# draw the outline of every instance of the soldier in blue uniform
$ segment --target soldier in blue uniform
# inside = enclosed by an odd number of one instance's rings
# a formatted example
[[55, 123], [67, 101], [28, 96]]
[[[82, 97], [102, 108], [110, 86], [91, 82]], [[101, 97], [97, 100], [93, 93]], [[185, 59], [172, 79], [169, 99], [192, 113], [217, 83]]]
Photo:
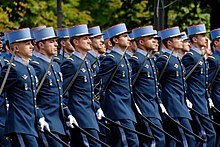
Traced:
[[[34, 147], [38, 146], [36, 138], [38, 137], [37, 128], [38, 122], [42, 131], [46, 128], [49, 132], [49, 125], [45, 121], [40, 109], [37, 108], [36, 101], [36, 77], [35, 72], [33, 68], [29, 63], [30, 56], [32, 55], [33, 46], [31, 43], [32, 38], [31, 37], [29, 27], [24, 29], [18, 30], [8, 33], [8, 38], [10, 45], [11, 50], [15, 50], [15, 55], [13, 63], [11, 68], [5, 85], [4, 86], [4, 91], [6, 91], [9, 102], [10, 108], [9, 106], [8, 114], [5, 125], [5, 135], [10, 137], [12, 147], [13, 146], [23, 146]], [[0, 83], [2, 84], [4, 78], [8, 68], [9, 64], [2, 68], [0, 79]]]
[[[209, 87], [210, 95], [212, 99], [214, 104], [217, 108], [218, 109], [220, 109], [220, 76], [219, 72], [220, 68], [220, 37], [220, 29], [218, 28], [219, 29], [212, 30], [210, 33], [212, 41], [212, 44], [214, 49], [214, 53], [210, 56], [207, 59], [207, 60], [209, 64]], [[215, 127], [216, 133], [216, 146], [220, 146], [220, 131], [219, 127]], [[216, 113], [214, 117], [216, 122], [220, 123], [219, 119], [220, 115], [219, 112], [217, 115]]]
[[[187, 28], [190, 41], [192, 45], [190, 51], [186, 54], [184, 55], [182, 59], [182, 63], [184, 64], [186, 71], [186, 75], [190, 74], [189, 73], [196, 64], [199, 63], [197, 67], [192, 73], [186, 81], [187, 83], [187, 98], [192, 102], [193, 106], [193, 108], [199, 112], [203, 115], [209, 118], [209, 115], [208, 106], [212, 108], [213, 104], [211, 97], [207, 97], [208, 77], [208, 66], [202, 54], [201, 48], [205, 47], [207, 38], [206, 35], [206, 29], [204, 24], [201, 24], [199, 25], [192, 26]], [[215, 131], [213, 127], [213, 124], [206, 120], [196, 115], [191, 115], [196, 118], [192, 120], [194, 120], [196, 126], [193, 126], [198, 134], [199, 135], [203, 137], [207, 140], [207, 146], [211, 146], [209, 147], [215, 146], [215, 140], [216, 136]]]
[[[34, 46], [33, 55], [32, 53], [31, 60], [36, 60], [38, 57], [40, 53], [39, 54], [39, 50], [35, 41], [34, 39], [32, 42], [32, 43]], [[46, 28], [46, 26], [42, 25], [44, 26], [41, 26], [33, 28], [30, 30], [32, 38], [35, 38], [34, 34], [36, 30], [37, 31], [41, 29]]]
[[[181, 36], [182, 34], [180, 32], [179, 27], [172, 27], [174, 28], [169, 28], [164, 30], [160, 32], [161, 34], [162, 39], [164, 46], [165, 44], [166, 49], [163, 54], [157, 59], [156, 63], [158, 70], [160, 79], [161, 89], [161, 99], [166, 108], [169, 115], [181, 124], [187, 128], [192, 131], [192, 128], [189, 121], [190, 120], [192, 119], [187, 108], [186, 103], [186, 101], [188, 106], [192, 106], [191, 105], [190, 101], [186, 99], [185, 90], [186, 90], [184, 74], [184, 69], [183, 65], [181, 61], [178, 57], [178, 50], [182, 48], [182, 41]], [[173, 132], [170, 133], [177, 137], [182, 141], [182, 146], [187, 146], [194, 147], [196, 146], [196, 142], [195, 137], [188, 133], [189, 132], [185, 132], [179, 127], [175, 128], [175, 125], [172, 129], [169, 125], [169, 130]], [[173, 146], [177, 143], [172, 140], [166, 143], [171, 146]], [[172, 50], [173, 48], [173, 54], [171, 55]], [[165, 67], [165, 71], [162, 73], [164, 69]], [[171, 54], [169, 61], [168, 59]], [[167, 66], [165, 66], [166, 64], [167, 62]]]
[[[165, 107], [163, 105], [159, 97], [158, 92], [158, 86], [156, 70], [154, 62], [150, 57], [150, 56], [149, 52], [155, 49], [156, 47], [156, 42], [154, 37], [157, 33], [154, 31], [152, 26], [146, 26], [141, 28], [133, 29], [132, 31], [138, 47], [136, 52], [129, 60], [130, 63], [132, 68], [132, 80], [136, 79], [137, 74], [140, 68], [142, 68], [142, 69], [136, 81], [133, 86], [133, 95], [134, 99], [142, 114], [149, 119], [149, 120], [162, 129], [162, 121], [159, 112], [158, 106], [160, 105], [164, 112], [166, 113]], [[165, 137], [163, 133], [153, 127], [150, 127], [144, 120], [142, 124], [138, 124], [138, 126], [142, 125], [141, 130], [155, 138], [155, 140], [151, 140], [141, 139], [140, 137], [140, 146], [151, 146], [155, 145], [158, 147], [164, 147], [165, 145]]]
[[68, 30], [68, 28], [58, 28], [56, 31], [56, 32], [58, 39], [58, 44], [60, 48], [60, 50], [57, 56], [55, 57], [54, 58], [56, 62], [60, 65], [61, 65], [64, 60], [72, 55], [75, 49], [74, 48], [70, 42]]
[[[60, 66], [55, 62], [50, 60], [52, 60], [52, 56], [56, 54], [58, 45], [56, 41], [57, 36], [56, 38], [53, 27], [49, 27], [36, 31], [34, 34], [36, 38], [36, 42], [40, 53], [37, 60], [31, 62], [31, 63], [35, 70], [38, 78], [39, 82], [40, 83], [45, 73], [47, 74], [45, 79], [37, 95], [37, 104], [38, 106], [41, 110], [45, 117], [45, 120], [49, 123], [51, 131], [52, 132], [59, 138], [64, 138], [66, 134], [65, 120], [68, 120], [68, 127], [74, 128], [73, 127], [72, 123], [76, 123], [75, 119], [71, 114], [68, 108], [63, 105], [63, 91], [62, 86], [63, 79], [62, 74], [60, 70]], [[52, 138], [48, 135], [46, 135], [47, 141], [50, 147], [51, 146], [63, 146], [59, 142]], [[50, 63], [51, 61], [52, 65], [48, 72], [46, 73], [46, 71]]]
[[[96, 76], [101, 79], [103, 84], [103, 93], [101, 94], [103, 97], [101, 101], [101, 106], [106, 116], [111, 119], [129, 128], [134, 130], [135, 128], [136, 119], [134, 113], [132, 109], [132, 103], [133, 103], [131, 95], [132, 95], [131, 74], [131, 68], [129, 63], [126, 57], [124, 56], [114, 77], [109, 81], [112, 75], [116, 69], [124, 52], [126, 47], [129, 46], [129, 39], [128, 32], [124, 23], [123, 23], [110, 27], [108, 30], [108, 34], [113, 47], [112, 51], [103, 58], [100, 65], [99, 71]], [[136, 134], [123, 129], [113, 125], [112, 124], [110, 132], [110, 142], [109, 142], [111, 146], [130, 146], [134, 147], [139, 145], [138, 138]], [[110, 82], [108, 87], [106, 88], [107, 83]]]
[[[91, 68], [89, 61], [84, 59], [88, 51], [91, 50], [91, 42], [89, 36], [87, 25], [79, 25], [77, 26], [73, 26], [68, 29], [70, 37], [70, 41], [75, 49], [74, 53], [70, 57], [65, 60], [61, 66], [61, 70], [63, 74], [64, 83], [63, 86], [65, 91], [66, 89], [74, 77], [76, 77], [74, 82], [68, 90], [69, 96], [67, 105], [79, 124], [79, 126], [98, 139], [99, 137], [98, 133], [99, 129], [96, 117], [96, 113], [99, 120], [103, 115], [102, 109], [94, 110], [93, 104], [94, 90], [93, 92], [94, 87]], [[71, 141], [71, 146], [87, 146], [98, 147], [102, 145], [94, 141], [90, 138], [88, 138], [82, 133], [75, 130], [71, 130], [71, 134], [72, 138]], [[80, 68], [81, 63], [82, 67]]]
[[[8, 139], [7, 141], [4, 135], [5, 126], [5, 122], [7, 113], [7, 106], [6, 102], [7, 102], [6, 98], [6, 94], [4, 93], [0, 95], [0, 146], [4, 146], [5, 147], [10, 146]], [[4, 58], [2, 57], [2, 53], [1, 51], [0, 62], [0, 72], [1, 70], [5, 65]], [[5, 37], [2, 41], [2, 49], [5, 43]]]

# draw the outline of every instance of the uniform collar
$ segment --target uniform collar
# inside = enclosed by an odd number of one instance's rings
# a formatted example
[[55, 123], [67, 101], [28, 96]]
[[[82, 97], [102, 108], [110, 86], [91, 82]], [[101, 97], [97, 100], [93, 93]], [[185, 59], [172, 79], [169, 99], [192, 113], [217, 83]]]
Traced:
[[121, 55], [123, 55], [124, 51], [123, 51], [119, 48], [115, 47], [114, 46], [112, 50], [120, 54]]
[[85, 57], [86, 56], [81, 53], [77, 51], [73, 51], [75, 52], [73, 54], [79, 58], [83, 60], [84, 60]]
[[39, 55], [40, 53], [34, 50], [32, 54], [37, 57], [39, 57]]
[[162, 47], [161, 50], [162, 54], [163, 53], [167, 50], [166, 49]]
[[17, 56], [16, 57], [15, 55], [14, 60], [19, 62], [22, 63], [22, 64], [27, 66], [29, 64], [29, 60], [27, 60], [23, 58], [21, 58]]
[[51, 62], [51, 58], [48, 57], [40, 53], [39, 52], [39, 56], [38, 57], [43, 60], [49, 63]]
[[163, 52], [166, 53], [171, 54], [172, 52], [172, 55], [176, 57], [178, 57], [178, 52], [174, 51], [173, 52], [173, 54], [172, 51], [173, 50], [168, 49], [167, 49]]
[[88, 53], [95, 57], [99, 57], [100, 54], [94, 51], [95, 50], [92, 50], [88, 51]]
[[62, 50], [60, 50], [59, 54], [63, 56], [63, 54], [65, 58], [72, 56], [71, 55], [70, 53], [70, 55], [65, 52]]
[[[148, 52], [143, 50], [139, 48], [137, 48], [137, 51], [135, 52], [137, 52], [145, 56], [146, 56], [146, 54], [148, 58], [150, 56]], [[148, 54], [149, 55], [147, 55], [147, 54]]]
[[130, 56], [134, 55], [133, 54], [131, 51], [127, 50], [126, 53], [127, 54]]
[[110, 53], [112, 51], [108, 49], [107, 49], [106, 53]]
[[191, 48], [191, 49], [200, 54], [201, 55], [202, 55], [202, 51], [194, 46], [193, 44]]
[[214, 54], [216, 54], [220, 56], [220, 51], [216, 50], [215, 49]]

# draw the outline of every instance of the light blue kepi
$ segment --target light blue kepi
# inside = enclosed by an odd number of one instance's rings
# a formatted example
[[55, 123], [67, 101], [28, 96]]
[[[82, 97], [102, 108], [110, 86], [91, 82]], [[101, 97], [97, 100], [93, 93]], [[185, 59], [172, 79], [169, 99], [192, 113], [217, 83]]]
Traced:
[[18, 43], [16, 42], [21, 42], [25, 41], [34, 40], [31, 36], [30, 29], [28, 28], [25, 28], [21, 29], [9, 32], [8, 34], [7, 32], [7, 39], [9, 40], [9, 44]]

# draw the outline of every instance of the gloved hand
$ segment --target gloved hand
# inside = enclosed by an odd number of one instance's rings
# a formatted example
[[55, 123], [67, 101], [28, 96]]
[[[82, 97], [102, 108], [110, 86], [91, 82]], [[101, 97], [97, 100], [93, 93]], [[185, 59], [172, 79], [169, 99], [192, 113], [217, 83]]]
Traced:
[[44, 128], [45, 129], [50, 132], [49, 124], [46, 122], [44, 117], [40, 118], [39, 121], [40, 129], [43, 133], [44, 132]]
[[193, 104], [187, 99], [186, 98], [186, 103], [188, 108], [192, 108]]
[[104, 115], [104, 114], [101, 108], [99, 108], [96, 113], [96, 115], [99, 121], [100, 120], [101, 120]]
[[214, 104], [211, 98], [208, 98], [209, 105], [210, 109], [214, 107]]
[[67, 126], [71, 128], [74, 128], [73, 123], [77, 126], [78, 126], [78, 124], [75, 118], [71, 115], [68, 116], [68, 121], [66, 123]]
[[166, 113], [164, 114], [169, 115], [166, 110], [166, 109], [163, 104], [159, 104], [161, 109], [162, 113]]

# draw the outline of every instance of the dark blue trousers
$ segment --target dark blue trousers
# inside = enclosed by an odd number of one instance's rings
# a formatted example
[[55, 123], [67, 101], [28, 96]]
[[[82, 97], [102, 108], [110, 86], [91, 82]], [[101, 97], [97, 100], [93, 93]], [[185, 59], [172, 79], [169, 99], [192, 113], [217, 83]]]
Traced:
[[[109, 141], [109, 145], [112, 147], [138, 147], [139, 145], [138, 137], [137, 134], [134, 133], [126, 130], [115, 125], [111, 124], [110, 127]], [[119, 120], [115, 122], [119, 122], [118, 123], [129, 128], [135, 130], [134, 122], [133, 122], [130, 120]]]
[[[71, 129], [70, 134], [71, 132], [71, 141], [70, 143], [71, 147], [101, 147], [101, 145], [97, 142], [88, 137], [84, 134], [75, 129]], [[93, 136], [98, 139], [99, 139], [98, 131], [94, 129], [83, 129]]]
[[11, 146], [10, 145], [10, 142], [5, 138], [4, 133], [4, 128], [2, 127], [0, 127], [0, 146], [7, 147]]
[[32, 135], [16, 133], [14, 134], [13, 134], [10, 136], [11, 144], [12, 147], [38, 147], [38, 143], [36, 137]]

